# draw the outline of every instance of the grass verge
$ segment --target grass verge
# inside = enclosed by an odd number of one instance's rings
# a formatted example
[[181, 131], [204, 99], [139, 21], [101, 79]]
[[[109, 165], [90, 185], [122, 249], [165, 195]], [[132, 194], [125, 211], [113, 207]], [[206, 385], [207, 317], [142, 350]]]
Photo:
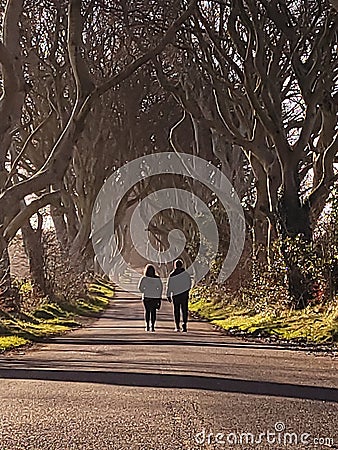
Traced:
[[85, 298], [77, 298], [72, 304], [66, 303], [44, 303], [33, 311], [24, 311], [14, 315], [0, 310], [0, 352], [23, 346], [50, 336], [62, 334], [75, 328], [82, 327], [82, 317], [95, 317], [107, 307], [114, 294], [114, 290], [112, 285], [101, 280], [97, 280], [89, 285], [87, 294]]
[[244, 307], [238, 304], [227, 301], [219, 301], [212, 291], [204, 287], [202, 288], [195, 288], [192, 292], [189, 309], [209, 321], [214, 325], [231, 333], [256, 337], [269, 337], [279, 340], [310, 344], [330, 344], [338, 342], [338, 305], [336, 304], [317, 306], [310, 306], [305, 309], [300, 311], [285, 309], [264, 308], [264, 311], [259, 311], [259, 307]]

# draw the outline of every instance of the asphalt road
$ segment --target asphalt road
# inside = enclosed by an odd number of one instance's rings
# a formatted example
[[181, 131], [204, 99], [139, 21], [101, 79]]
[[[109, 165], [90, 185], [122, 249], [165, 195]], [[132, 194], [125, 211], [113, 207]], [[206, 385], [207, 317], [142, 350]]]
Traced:
[[188, 333], [175, 333], [172, 317], [172, 306], [166, 303], [162, 305], [155, 333], [145, 333], [144, 328], [142, 302], [120, 291], [105, 314], [91, 326], [39, 345], [31, 350], [2, 357], [0, 361], [0, 399], [1, 403], [0, 450], [129, 450], [260, 449], [317, 449], [338, 448], [338, 360], [331, 357], [290, 350], [276, 346], [252, 343], [222, 335], [205, 322], [190, 321]]

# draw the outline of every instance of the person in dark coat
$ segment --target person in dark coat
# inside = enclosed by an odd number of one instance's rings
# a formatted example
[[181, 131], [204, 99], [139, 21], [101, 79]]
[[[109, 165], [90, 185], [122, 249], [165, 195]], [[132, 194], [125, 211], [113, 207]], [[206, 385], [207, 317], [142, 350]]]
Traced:
[[168, 281], [167, 290], [167, 297], [170, 302], [173, 300], [175, 325], [176, 325], [175, 331], [181, 331], [180, 325], [181, 313], [182, 311], [182, 331], [187, 333], [188, 310], [188, 306], [189, 292], [191, 288], [191, 279], [189, 274], [184, 269], [182, 260], [178, 259], [180, 260], [176, 260], [174, 265], [175, 269], [170, 273]]
[[151, 331], [155, 332], [156, 312], [158, 307], [161, 301], [162, 295], [163, 286], [160, 277], [156, 274], [154, 266], [148, 264], [145, 269], [145, 274], [140, 280], [138, 287], [142, 295], [145, 312], [146, 331], [150, 331], [150, 320], [151, 322]]

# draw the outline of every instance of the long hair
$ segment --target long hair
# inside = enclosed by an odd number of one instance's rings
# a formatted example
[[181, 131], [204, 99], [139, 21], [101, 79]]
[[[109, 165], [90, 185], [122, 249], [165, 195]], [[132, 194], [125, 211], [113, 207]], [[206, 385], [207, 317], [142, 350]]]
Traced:
[[156, 276], [155, 269], [153, 265], [148, 264], [145, 269], [145, 273], [144, 271], [145, 276], [155, 278]]

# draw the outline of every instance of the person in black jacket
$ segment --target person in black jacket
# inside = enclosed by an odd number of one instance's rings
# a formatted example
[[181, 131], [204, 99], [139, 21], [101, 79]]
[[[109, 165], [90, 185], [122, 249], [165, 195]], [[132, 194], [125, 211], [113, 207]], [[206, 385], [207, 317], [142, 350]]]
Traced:
[[156, 312], [158, 308], [161, 301], [162, 293], [163, 286], [160, 277], [156, 275], [154, 266], [150, 265], [146, 265], [145, 274], [140, 280], [138, 287], [142, 294], [145, 312], [146, 331], [150, 331], [150, 320], [151, 322], [151, 331], [155, 332]]
[[182, 312], [182, 331], [187, 333], [188, 306], [189, 292], [191, 288], [191, 279], [189, 274], [185, 270], [181, 259], [176, 260], [174, 265], [175, 269], [170, 273], [168, 281], [167, 290], [167, 297], [170, 302], [173, 301], [174, 309], [174, 315], [176, 327], [175, 331], [180, 331], [180, 322], [181, 310]]

